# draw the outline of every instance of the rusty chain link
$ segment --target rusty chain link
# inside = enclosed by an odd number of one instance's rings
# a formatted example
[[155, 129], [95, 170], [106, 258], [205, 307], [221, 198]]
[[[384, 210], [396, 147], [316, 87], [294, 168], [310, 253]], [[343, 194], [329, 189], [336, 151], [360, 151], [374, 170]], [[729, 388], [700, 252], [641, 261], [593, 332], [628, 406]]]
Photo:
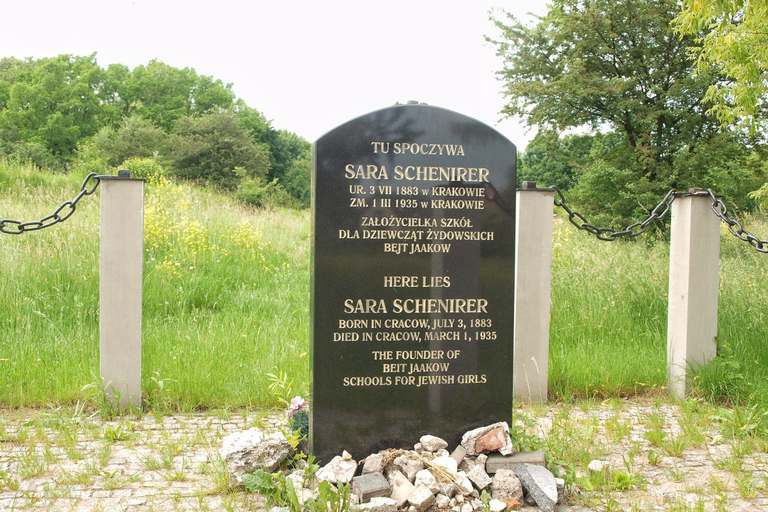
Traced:
[[748, 243], [758, 251], [764, 253], [768, 253], [768, 241], [759, 239], [747, 230], [735, 219], [728, 214], [728, 210], [724, 202], [713, 193], [712, 189], [704, 190], [691, 189], [687, 192], [681, 192], [671, 189], [664, 198], [652, 211], [648, 218], [644, 221], [632, 224], [619, 231], [608, 228], [597, 227], [592, 224], [580, 213], [571, 209], [567, 204], [564, 196], [557, 186], [552, 186], [535, 190], [552, 190], [556, 195], [554, 199], [555, 206], [562, 208], [568, 215], [568, 220], [577, 228], [588, 232], [605, 241], [613, 241], [623, 237], [635, 237], [644, 233], [653, 222], [663, 219], [669, 212], [672, 204], [677, 197], [697, 195], [706, 195], [712, 200], [712, 210], [721, 221], [726, 224], [732, 235], [741, 240]]
[[730, 232], [737, 238], [752, 245], [758, 251], [764, 253], [768, 253], [768, 241], [759, 239], [742, 227], [738, 221], [729, 216], [727, 208], [723, 201], [716, 196], [710, 188], [706, 191], [712, 202], [712, 209], [716, 216], [727, 225]]
[[[16, 220], [4, 219], [0, 220], [0, 232], [8, 234], [21, 234], [30, 231], [34, 231], [46, 228], [67, 220], [75, 212], [77, 204], [83, 196], [93, 195], [100, 183], [100, 176], [96, 173], [90, 173], [86, 178], [81, 186], [80, 191], [72, 200], [62, 203], [52, 214], [45, 217], [38, 221], [21, 222]], [[93, 184], [89, 183], [93, 180]]]
[[557, 186], [551, 186], [541, 190], [550, 190], [558, 194], [554, 199], [555, 206], [562, 208], [568, 215], [568, 220], [577, 228], [588, 232], [596, 236], [598, 239], [606, 241], [614, 241], [622, 237], [635, 237], [645, 233], [650, 225], [654, 222], [663, 219], [669, 212], [672, 204], [675, 198], [684, 195], [691, 195], [688, 193], [680, 193], [673, 189], [668, 192], [664, 198], [652, 211], [649, 217], [643, 221], [629, 225], [625, 229], [617, 231], [609, 228], [602, 228], [593, 225], [580, 213], [571, 209], [566, 203], [565, 198]]

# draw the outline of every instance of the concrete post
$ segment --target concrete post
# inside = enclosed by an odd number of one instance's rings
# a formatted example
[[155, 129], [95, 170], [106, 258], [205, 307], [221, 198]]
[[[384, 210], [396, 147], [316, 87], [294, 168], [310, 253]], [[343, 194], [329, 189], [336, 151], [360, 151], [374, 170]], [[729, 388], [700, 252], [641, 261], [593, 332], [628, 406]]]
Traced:
[[668, 390], [674, 397], [683, 398], [686, 392], [686, 370], [706, 363], [716, 356], [717, 312], [718, 303], [720, 222], [711, 209], [711, 200], [707, 194], [677, 198], [672, 205], [670, 256], [667, 357]]
[[141, 330], [142, 306], [144, 180], [132, 179], [127, 171], [120, 171], [117, 177], [101, 176], [100, 309], [100, 373], [103, 384], [112, 397], [119, 399], [119, 405], [140, 407], [141, 403]]
[[545, 189], [536, 189], [535, 183], [525, 182], [522, 189], [517, 191], [515, 279], [514, 332], [514, 360], [513, 375], [515, 399], [525, 402], [546, 402], [548, 390], [548, 365], [553, 232], [553, 191]]

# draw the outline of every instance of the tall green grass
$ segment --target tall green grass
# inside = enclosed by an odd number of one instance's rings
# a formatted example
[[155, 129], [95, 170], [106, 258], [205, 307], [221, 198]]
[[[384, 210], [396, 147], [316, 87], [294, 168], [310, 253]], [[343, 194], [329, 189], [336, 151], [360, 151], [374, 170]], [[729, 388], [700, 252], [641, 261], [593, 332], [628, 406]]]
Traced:
[[[143, 339], [143, 390], [147, 401], [183, 410], [246, 405], [274, 405], [267, 374], [283, 370], [293, 377], [296, 390], [306, 392], [308, 385], [309, 224], [307, 212], [257, 210], [241, 206], [229, 198], [207, 190], [156, 179], [148, 182], [145, 212], [145, 249]], [[82, 389], [98, 375], [98, 346], [99, 202], [96, 196], [82, 199], [75, 214], [64, 223], [32, 234], [0, 235], [0, 403], [11, 406], [74, 402], [86, 398]], [[82, 177], [51, 174], [0, 161], [0, 217], [34, 221], [52, 212], [55, 207], [76, 194]]]
[[[257, 210], [241, 205], [229, 197], [207, 190], [154, 178], [146, 185], [143, 344], [143, 393], [149, 405], [188, 410], [212, 407], [267, 406], [278, 405], [269, 388], [269, 373], [286, 372], [298, 394], [307, 392], [309, 377], [309, 213], [286, 210]], [[551, 398], [624, 396], [660, 392], [666, 385], [668, 242], [648, 236], [633, 242], [601, 242], [557, 218], [553, 256], [550, 367]], [[63, 224], [36, 233], [0, 237], [0, 405], [19, 406], [68, 403], [88, 398], [82, 387], [93, 382], [98, 371], [98, 268], [99, 195], [83, 198], [76, 214]], [[720, 357], [694, 375], [693, 394], [713, 401], [749, 405], [768, 411], [768, 258], [723, 231], [721, 246], [721, 276], [719, 334]], [[0, 160], [0, 218], [38, 220], [75, 195], [84, 176], [51, 174]], [[768, 220], [753, 217], [745, 222], [757, 235], [768, 236]]]

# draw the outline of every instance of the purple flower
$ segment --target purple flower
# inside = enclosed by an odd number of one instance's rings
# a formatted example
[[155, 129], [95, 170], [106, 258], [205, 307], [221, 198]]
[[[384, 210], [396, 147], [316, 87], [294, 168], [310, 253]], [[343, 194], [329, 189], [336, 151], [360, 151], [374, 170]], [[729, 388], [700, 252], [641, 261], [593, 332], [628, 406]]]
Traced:
[[299, 410], [304, 408], [308, 408], [308, 404], [306, 400], [305, 400], [300, 396], [296, 396], [291, 400], [289, 408], [285, 413], [287, 418], [292, 418], [295, 413]]

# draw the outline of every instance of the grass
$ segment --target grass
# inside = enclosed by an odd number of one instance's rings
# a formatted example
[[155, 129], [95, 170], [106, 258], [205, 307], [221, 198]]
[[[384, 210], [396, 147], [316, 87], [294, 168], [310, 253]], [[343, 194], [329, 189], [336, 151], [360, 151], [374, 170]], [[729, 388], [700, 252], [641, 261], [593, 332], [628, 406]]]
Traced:
[[[274, 391], [274, 375], [289, 375], [292, 393], [306, 394], [308, 385], [310, 215], [307, 211], [252, 209], [210, 190], [154, 179], [148, 183], [146, 195], [143, 342], [143, 394], [146, 406], [160, 416], [163, 412], [281, 405]], [[668, 261], [668, 243], [650, 234], [635, 242], [601, 242], [557, 218], [553, 256], [552, 305], [549, 382], [551, 398], [565, 401], [662, 393], [665, 386]], [[75, 214], [62, 225], [23, 235], [0, 235], [0, 387], [0, 405], [14, 407], [93, 402], [94, 376], [98, 374], [98, 256], [99, 194], [82, 199]], [[718, 359], [694, 375], [692, 395], [724, 406], [741, 405], [738, 411], [723, 410], [721, 420], [727, 429], [768, 433], [768, 291], [768, 258], [724, 231], [721, 244], [721, 276]], [[84, 176], [44, 172], [0, 160], [0, 218], [38, 220], [75, 195]], [[768, 219], [748, 218], [744, 224], [757, 235], [768, 236]], [[616, 436], [626, 436], [617, 418]]]
[[[157, 409], [190, 410], [214, 407], [277, 405], [268, 389], [267, 374], [281, 369], [294, 377], [298, 393], [308, 390], [309, 221], [307, 212], [258, 210], [246, 208], [215, 192], [156, 180], [147, 186], [145, 213], [145, 248], [143, 342], [143, 394], [148, 405]], [[4, 255], [0, 281], [0, 404], [12, 407], [75, 403], [91, 397], [83, 387], [92, 384], [98, 372], [98, 253], [99, 201], [95, 196], [83, 198], [75, 215], [63, 224], [35, 233], [0, 236], [0, 253]], [[76, 194], [83, 177], [46, 173], [0, 161], [0, 217], [26, 221], [41, 218]]]

